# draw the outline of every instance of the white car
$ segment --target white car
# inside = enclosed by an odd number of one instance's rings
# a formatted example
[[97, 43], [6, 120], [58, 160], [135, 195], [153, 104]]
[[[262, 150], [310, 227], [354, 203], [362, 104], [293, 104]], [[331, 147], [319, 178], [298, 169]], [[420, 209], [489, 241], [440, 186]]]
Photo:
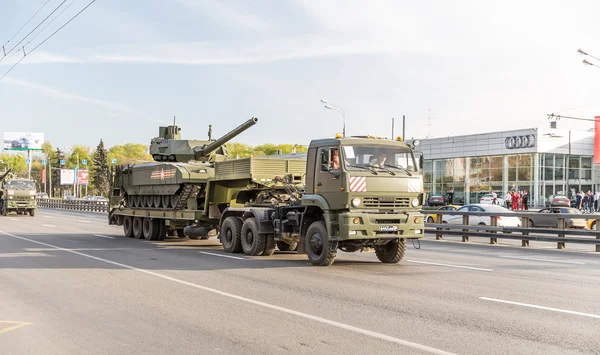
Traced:
[[[493, 199], [493, 195], [491, 194], [487, 194], [480, 198], [480, 204], [494, 204]], [[498, 196], [497, 196], [495, 205], [505, 206], [505, 199]]]
[[[483, 204], [471, 204], [469, 205], [465, 205], [455, 211], [460, 212], [488, 212], [509, 213], [513, 214], [514, 212], [503, 207], [495, 205]], [[509, 217], [499, 216], [497, 219], [497, 226], [502, 227], [521, 227], [521, 219], [518, 217]], [[491, 226], [491, 217], [487, 216], [475, 216], [471, 215], [469, 218], [469, 225], [482, 225]], [[442, 223], [455, 224], [459, 225], [463, 224], [463, 215], [444, 215], [442, 219]]]

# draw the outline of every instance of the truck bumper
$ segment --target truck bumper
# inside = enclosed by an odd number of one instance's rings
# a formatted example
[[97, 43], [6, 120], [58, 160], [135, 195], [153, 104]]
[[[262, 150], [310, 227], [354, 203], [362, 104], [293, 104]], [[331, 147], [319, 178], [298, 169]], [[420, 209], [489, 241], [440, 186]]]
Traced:
[[29, 202], [21, 203], [17, 201], [10, 201], [10, 199], [7, 205], [7, 210], [16, 211], [23, 211], [32, 209], [36, 209], [37, 206], [34, 204], [30, 204]]
[[406, 211], [394, 214], [365, 213], [357, 212], [352, 212], [342, 213], [338, 215], [339, 230], [336, 240], [367, 239], [389, 239], [400, 238], [415, 239], [424, 237], [424, 220], [425, 216], [417, 211]]

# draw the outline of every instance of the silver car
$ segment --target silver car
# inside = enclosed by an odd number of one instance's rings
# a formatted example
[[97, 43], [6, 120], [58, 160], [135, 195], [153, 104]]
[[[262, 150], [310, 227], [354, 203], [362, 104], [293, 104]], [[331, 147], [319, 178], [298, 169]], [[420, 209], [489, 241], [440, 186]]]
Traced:
[[[565, 207], [548, 207], [550, 208], [545, 208], [538, 211], [538, 215], [529, 218], [529, 227], [547, 227], [558, 228], [558, 219], [561, 213], [576, 214], [583, 214], [578, 209]], [[566, 228], [578, 228], [583, 229], [587, 227], [586, 218], [581, 218], [565, 217]]]

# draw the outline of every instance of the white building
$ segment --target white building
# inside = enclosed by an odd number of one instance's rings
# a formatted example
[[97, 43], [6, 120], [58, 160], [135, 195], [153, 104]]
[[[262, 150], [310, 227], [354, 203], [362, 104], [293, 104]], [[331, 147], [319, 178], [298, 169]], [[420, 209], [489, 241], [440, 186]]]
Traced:
[[453, 187], [455, 195], [454, 203], [477, 203], [481, 195], [493, 191], [503, 196], [510, 190], [527, 190], [530, 196], [530, 205], [541, 206], [553, 195], [565, 195], [572, 197], [576, 192], [600, 189], [599, 183], [600, 171], [595, 169], [593, 164], [594, 148], [594, 132], [546, 128], [534, 128], [507, 131], [419, 140], [420, 144], [416, 150], [424, 154], [424, 182], [427, 193], [445, 193]]

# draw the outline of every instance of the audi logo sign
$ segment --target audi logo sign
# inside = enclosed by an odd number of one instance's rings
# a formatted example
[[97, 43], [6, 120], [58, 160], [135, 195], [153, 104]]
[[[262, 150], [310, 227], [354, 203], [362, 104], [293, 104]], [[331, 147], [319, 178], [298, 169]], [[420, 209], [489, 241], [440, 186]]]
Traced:
[[535, 135], [524, 135], [520, 136], [513, 136], [505, 138], [505, 147], [508, 149], [532, 148], [535, 146]]

